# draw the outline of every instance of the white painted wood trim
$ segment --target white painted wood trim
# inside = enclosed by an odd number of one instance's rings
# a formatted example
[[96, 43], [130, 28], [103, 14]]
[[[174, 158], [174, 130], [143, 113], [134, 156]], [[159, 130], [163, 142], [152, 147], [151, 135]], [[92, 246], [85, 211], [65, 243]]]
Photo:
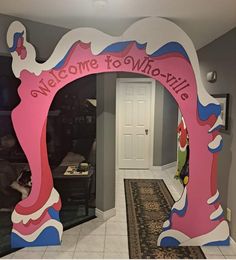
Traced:
[[111, 209], [106, 211], [101, 211], [100, 209], [96, 208], [95, 210], [95, 214], [97, 217], [98, 218], [104, 221], [105, 221], [116, 215], [116, 209], [114, 208]]
[[154, 149], [154, 128], [155, 110], [155, 97], [156, 85], [156, 81], [152, 79], [151, 80], [152, 85], [151, 88], [151, 108], [150, 125], [150, 136], [151, 134], [150, 141], [150, 157], [151, 155], [149, 167], [150, 170], [153, 165]]
[[177, 161], [175, 161], [168, 164], [164, 165], [161, 166], [161, 170], [165, 170], [171, 168], [171, 167], [175, 167], [177, 165]]
[[115, 143], [115, 168], [118, 173], [119, 168], [118, 165], [119, 148], [118, 145], [119, 138], [118, 140], [119, 130], [119, 119], [118, 114], [119, 108], [118, 104], [117, 99], [119, 95], [119, 91], [118, 84], [119, 80], [117, 77], [116, 82], [116, 99], [115, 97], [116, 102], [115, 119], [115, 134], [116, 138]]
[[116, 136], [115, 145], [116, 153], [115, 160], [116, 158], [115, 169], [119, 171], [118, 162], [119, 149], [118, 145], [119, 127], [119, 119], [118, 115], [119, 107], [119, 102], [117, 102], [117, 98], [119, 94], [119, 89], [118, 85], [121, 83], [130, 82], [134, 83], [135, 82], [148, 82], [152, 83], [151, 86], [151, 92], [150, 109], [151, 113], [150, 120], [150, 132], [149, 130], [150, 138], [150, 152], [149, 169], [152, 169], [153, 165], [154, 144], [154, 126], [155, 106], [155, 101], [156, 81], [153, 79], [148, 77], [146, 78], [117, 78], [116, 81], [116, 127], [115, 125]]

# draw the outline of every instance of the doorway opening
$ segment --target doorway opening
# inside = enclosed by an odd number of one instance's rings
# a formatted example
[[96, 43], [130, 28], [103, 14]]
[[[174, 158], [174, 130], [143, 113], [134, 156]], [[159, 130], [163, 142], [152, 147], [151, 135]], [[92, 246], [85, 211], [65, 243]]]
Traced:
[[95, 217], [96, 199], [96, 107], [96, 75], [91, 75], [72, 82], [58, 92], [53, 100], [49, 110], [47, 124], [47, 147], [49, 162], [52, 174], [54, 185], [60, 195], [62, 203], [62, 207], [60, 213], [60, 218], [62, 222], [64, 230], [91, 219]]
[[[116, 100], [116, 172], [128, 178], [154, 178], [164, 179], [168, 184], [171, 182], [176, 201], [179, 199], [183, 191], [183, 187], [186, 186], [189, 175], [189, 161], [185, 162], [186, 157], [179, 162], [179, 153], [180, 139], [179, 135], [178, 105], [176, 101], [169, 92], [158, 82], [150, 78], [144, 78], [137, 74], [131, 73], [117, 73]], [[149, 149], [145, 149], [146, 128], [148, 131], [150, 143]], [[149, 162], [147, 165], [143, 164], [145, 156]], [[182, 180], [183, 175], [188, 177]], [[139, 106], [143, 108], [140, 112]], [[182, 162], [184, 164], [179, 167]], [[183, 151], [181, 146], [181, 153]]]

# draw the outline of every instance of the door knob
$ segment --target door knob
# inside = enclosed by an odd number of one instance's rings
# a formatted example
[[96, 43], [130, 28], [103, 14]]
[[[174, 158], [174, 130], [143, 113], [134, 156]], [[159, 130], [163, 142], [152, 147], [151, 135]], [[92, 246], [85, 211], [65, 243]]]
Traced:
[[148, 134], [148, 129], [145, 129], [145, 132], [147, 136]]

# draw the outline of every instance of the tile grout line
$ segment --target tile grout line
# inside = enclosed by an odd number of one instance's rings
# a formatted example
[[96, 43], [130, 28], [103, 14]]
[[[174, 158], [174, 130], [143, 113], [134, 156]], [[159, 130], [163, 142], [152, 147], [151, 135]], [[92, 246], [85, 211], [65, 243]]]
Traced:
[[105, 227], [105, 234], [104, 239], [103, 252], [103, 260], [105, 256], [105, 245], [107, 233], [107, 222], [106, 220]]
[[73, 252], [72, 258], [73, 260], [76, 252], [77, 243], [78, 244], [81, 231], [81, 226], [80, 229], [79, 228], [78, 232], [79, 230], [76, 242], [76, 244], [75, 248]]
[[47, 247], [46, 248], [41, 258], [42, 259], [43, 259], [46, 253]]

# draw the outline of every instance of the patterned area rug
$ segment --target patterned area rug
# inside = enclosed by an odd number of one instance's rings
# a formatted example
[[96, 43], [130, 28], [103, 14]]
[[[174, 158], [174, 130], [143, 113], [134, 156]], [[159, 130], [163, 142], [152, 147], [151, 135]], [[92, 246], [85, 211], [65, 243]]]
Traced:
[[148, 259], [152, 258], [157, 259], [163, 258], [176, 259], [190, 258], [188, 259], [203, 259], [205, 256], [200, 247], [187, 247], [165, 248], [157, 246], [157, 239], [162, 230], [163, 222], [168, 219], [168, 215], [171, 207], [174, 203], [174, 200], [167, 188], [163, 180], [149, 179], [125, 179], [126, 206], [127, 208], [128, 235], [129, 245], [129, 256], [133, 259]]

